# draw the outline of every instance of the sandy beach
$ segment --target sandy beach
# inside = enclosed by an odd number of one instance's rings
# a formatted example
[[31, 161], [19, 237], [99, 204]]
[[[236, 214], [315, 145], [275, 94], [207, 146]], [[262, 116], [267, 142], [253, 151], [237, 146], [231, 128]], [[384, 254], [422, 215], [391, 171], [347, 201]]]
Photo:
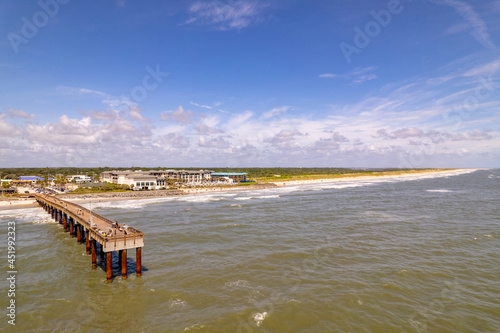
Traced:
[[[281, 186], [288, 186], [305, 185], [321, 183], [329, 183], [346, 182], [356, 180], [395, 179], [406, 179], [417, 176], [428, 175], [440, 175], [452, 174], [469, 170], [470, 169], [455, 169], [451, 170], [438, 170], [414, 171], [406, 173], [393, 175], [383, 175], [385, 174], [367, 176], [359, 175], [348, 176], [340, 178], [327, 178], [308, 180], [292, 180], [288, 181], [284, 180], [260, 185], [242, 186], [215, 187], [195, 188], [184, 189], [177, 191], [155, 191], [112, 193], [106, 193], [79, 195], [64, 195], [59, 197], [65, 200], [76, 203], [83, 203], [92, 200], [92, 202], [105, 202], [144, 199], [176, 195], [180, 195], [234, 191], [256, 190]], [[34, 208], [38, 206], [35, 200], [31, 198], [0, 198], [0, 210], [18, 209], [27, 208]]]
[[355, 180], [364, 180], [387, 179], [406, 179], [418, 176], [426, 175], [453, 174], [457, 172], [461, 172], [466, 171], [472, 169], [454, 169], [452, 170], [437, 170], [413, 171], [411, 172], [393, 175], [386, 175], [382, 173], [379, 175], [374, 175], [366, 176], [362, 175], [356, 176], [357, 175], [348, 176], [340, 178], [328, 178], [308, 180], [302, 180], [282, 181], [272, 182], [277, 186], [282, 186], [301, 185], [323, 183], [330, 183], [343, 182]]

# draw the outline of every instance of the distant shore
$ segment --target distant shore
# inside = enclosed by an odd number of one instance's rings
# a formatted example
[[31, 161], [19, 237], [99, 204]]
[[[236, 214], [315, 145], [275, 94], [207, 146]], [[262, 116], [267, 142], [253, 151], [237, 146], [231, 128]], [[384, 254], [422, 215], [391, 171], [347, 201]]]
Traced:
[[[96, 199], [100, 202], [106, 202], [172, 196], [184, 195], [202, 193], [208, 193], [234, 191], [257, 190], [285, 186], [306, 185], [310, 184], [344, 182], [355, 180], [390, 179], [402, 179], [427, 174], [442, 174], [451, 173], [469, 170], [470, 169], [449, 169], [443, 170], [419, 170], [387, 172], [380, 172], [380, 174], [365, 175], [361, 174], [353, 174], [345, 175], [333, 178], [325, 178], [298, 180], [283, 180], [248, 186], [205, 187], [181, 189], [182, 190], [146, 191], [112, 192], [106, 193], [78, 194], [73, 194], [57, 195], [62, 199], [77, 203], [83, 203], [92, 200], [94, 203]], [[18, 209], [25, 208], [33, 208], [38, 206], [35, 200], [31, 198], [0, 198], [0, 210]]]

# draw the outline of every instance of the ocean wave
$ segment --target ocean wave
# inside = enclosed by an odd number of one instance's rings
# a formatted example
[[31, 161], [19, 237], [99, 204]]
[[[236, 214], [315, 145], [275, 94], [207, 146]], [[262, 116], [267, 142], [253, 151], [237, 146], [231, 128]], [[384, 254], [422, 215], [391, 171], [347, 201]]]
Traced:
[[185, 332], [194, 330], [199, 331], [205, 327], [205, 325], [200, 324], [196, 324], [185, 328], [184, 329]]
[[427, 192], [432, 192], [443, 193], [447, 193], [452, 192], [454, 191], [443, 189], [436, 189], [434, 190], [427, 190]]
[[176, 300], [170, 300], [169, 305], [169, 307], [170, 309], [179, 307], [183, 307], [187, 305], [187, 302], [183, 300], [179, 299], [174, 299]]
[[260, 326], [264, 320], [268, 317], [268, 313], [267, 312], [263, 312], [261, 313], [257, 313], [253, 314], [252, 318], [253, 318], [257, 326]]
[[17, 209], [4, 211], [0, 211], [0, 221], [14, 221], [17, 223], [32, 223], [36, 224], [51, 223], [55, 222], [51, 218], [49, 214], [48, 214], [43, 210], [39, 208], [28, 208], [24, 209]]
[[279, 195], [265, 195], [263, 196], [248, 196], [235, 198], [234, 200], [239, 200], [241, 201], [255, 199], [267, 199], [278, 198], [281, 196]]
[[227, 282], [226, 281], [225, 286], [230, 288], [237, 287], [244, 287], [248, 286], [248, 281], [246, 280], [236, 280], [238, 281], [233, 281]]

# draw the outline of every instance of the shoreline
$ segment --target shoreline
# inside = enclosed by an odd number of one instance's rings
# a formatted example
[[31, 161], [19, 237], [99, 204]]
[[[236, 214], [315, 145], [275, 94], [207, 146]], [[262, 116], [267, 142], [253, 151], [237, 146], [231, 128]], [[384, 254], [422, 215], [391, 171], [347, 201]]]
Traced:
[[[354, 175], [345, 177], [312, 179], [308, 180], [285, 180], [256, 185], [246, 186], [239, 186], [196, 188], [173, 191], [148, 191], [131, 193], [127, 192], [98, 193], [92, 194], [74, 194], [62, 195], [56, 196], [61, 199], [76, 203], [84, 203], [90, 200], [100, 202], [124, 201], [184, 195], [206, 193], [213, 193], [233, 191], [238, 191], [257, 190], [287, 186], [306, 185], [312, 184], [344, 182], [356, 180], [395, 179], [401, 179], [424, 175], [436, 175], [449, 173], [453, 174], [457, 172], [470, 171], [474, 171], [478, 169], [450, 169], [446, 170], [432, 170], [407, 172], [399, 174], [379, 175]], [[0, 200], [0, 211], [13, 209], [34, 208], [39, 207], [34, 199], [20, 198], [7, 200]]]
[[328, 178], [305, 180], [293, 180], [287, 181], [285, 180], [281, 182], [279, 181], [270, 183], [278, 186], [305, 185], [309, 184], [328, 183], [342, 182], [346, 181], [359, 180], [391, 179], [412, 178], [410, 177], [425, 175], [433, 175], [447, 173], [451, 173], [467, 171], [474, 171], [479, 169], [468, 169], [463, 168], [459, 169], [435, 170], [417, 171], [413, 171], [397, 174], [393, 174], [367, 175], [352, 175], [344, 177], [332, 178]]

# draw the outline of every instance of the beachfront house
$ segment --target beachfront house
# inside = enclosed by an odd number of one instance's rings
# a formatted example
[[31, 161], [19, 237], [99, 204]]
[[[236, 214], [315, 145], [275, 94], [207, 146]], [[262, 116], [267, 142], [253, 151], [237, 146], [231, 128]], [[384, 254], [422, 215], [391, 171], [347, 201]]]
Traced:
[[147, 174], [129, 174], [125, 179], [124, 185], [125, 184], [126, 184], [132, 187], [136, 190], [155, 190], [161, 188], [158, 184], [157, 177]]
[[213, 173], [212, 172], [211, 177], [213, 181], [224, 182], [232, 183], [235, 182], [246, 182], [247, 180], [247, 173]]

